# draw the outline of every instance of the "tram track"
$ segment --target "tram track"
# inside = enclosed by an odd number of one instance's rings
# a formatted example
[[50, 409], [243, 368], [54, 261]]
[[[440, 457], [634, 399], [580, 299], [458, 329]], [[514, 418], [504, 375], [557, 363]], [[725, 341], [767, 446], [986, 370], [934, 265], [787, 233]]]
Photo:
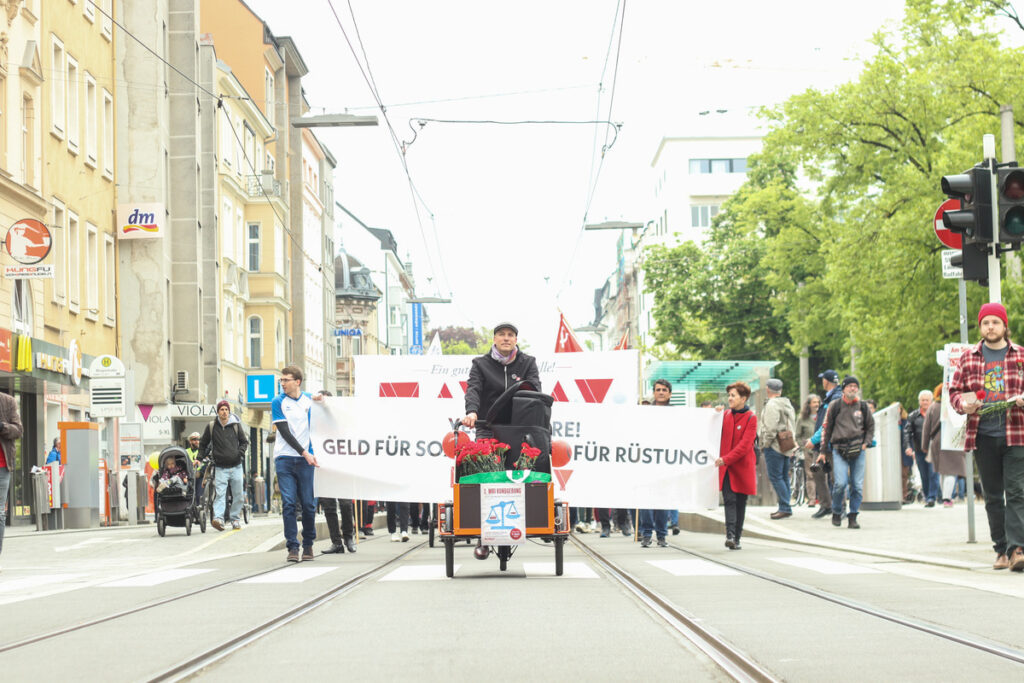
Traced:
[[[724, 672], [737, 680], [779, 680], [722, 636], [703, 626], [700, 619], [684, 612], [681, 607], [662, 596], [632, 573], [610, 560], [574, 534], [571, 538], [573, 543], [608, 574], [635, 595], [671, 626], [721, 666]], [[1018, 664], [1024, 664], [1024, 651], [1017, 650], [985, 638], [903, 615], [839, 595], [786, 578], [754, 569], [670, 543], [669, 548], [682, 554], [848, 609]]]
[[[166, 596], [110, 614], [85, 620], [63, 627], [7, 643], [0, 644], [0, 654], [70, 634], [146, 611], [187, 598], [285, 569], [280, 564], [269, 568], [226, 579]], [[251, 551], [244, 551], [224, 557], [236, 557], [246, 555]]]
[[145, 679], [151, 683], [161, 683], [167, 681], [180, 681], [229, 656], [238, 650], [328, 603], [334, 599], [353, 590], [362, 584], [372, 579], [391, 566], [405, 559], [428, 545], [427, 541], [422, 541], [417, 544], [332, 588], [322, 592], [294, 607], [271, 618], [188, 659], [164, 670], [151, 675]]

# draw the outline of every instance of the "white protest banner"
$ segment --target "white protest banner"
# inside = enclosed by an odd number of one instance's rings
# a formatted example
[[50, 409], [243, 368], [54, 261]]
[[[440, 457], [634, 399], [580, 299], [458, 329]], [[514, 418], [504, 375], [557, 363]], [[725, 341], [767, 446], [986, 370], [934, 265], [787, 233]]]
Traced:
[[486, 545], [519, 545], [525, 543], [526, 537], [525, 516], [525, 485], [521, 483], [486, 483], [480, 485], [481, 501], [481, 544]]
[[[578, 506], [699, 510], [718, 506], [718, 470], [714, 465], [720, 447], [722, 414], [709, 409], [575, 403], [555, 403], [552, 416], [552, 438], [566, 441], [571, 448], [567, 462], [554, 461], [552, 474], [556, 496]], [[451, 401], [443, 399], [409, 399], [330, 397], [312, 407], [312, 439], [319, 466], [315, 477], [314, 494], [329, 497], [420, 502], [440, 502], [452, 499], [452, 461], [442, 454], [442, 440], [453, 418]]]
[[723, 414], [711, 409], [671, 407], [590, 405], [586, 404], [555, 404], [552, 415], [552, 438], [567, 441], [571, 447], [568, 464], [554, 463], [553, 477], [557, 497], [567, 500], [571, 506], [697, 510], [715, 508], [718, 504], [718, 468], [713, 465], [719, 454]]
[[[473, 355], [418, 356], [358, 355], [354, 358], [355, 368], [355, 395], [361, 397], [398, 397], [428, 399], [451, 399], [458, 412], [462, 410]], [[636, 349], [605, 352], [556, 353], [541, 353], [536, 356], [543, 392], [554, 396], [556, 402], [612, 403], [622, 405], [636, 405], [638, 395], [638, 358]]]
[[351, 397], [326, 397], [322, 403], [313, 403], [311, 410], [311, 438], [318, 465], [314, 480], [314, 496], [389, 501], [425, 502], [437, 503], [450, 499], [454, 462], [442, 453], [442, 439], [450, 428], [449, 418], [460, 417], [449, 401], [422, 401], [407, 399], [359, 399]]
[[943, 367], [943, 376], [940, 419], [941, 437], [940, 448], [944, 450], [963, 450], [964, 444], [964, 435], [956, 438], [963, 431], [967, 416], [956, 412], [950, 404], [948, 387], [953, 373], [959, 362], [963, 352], [973, 348], [973, 345], [955, 343], [945, 345], [943, 351], [937, 353], [937, 359]]

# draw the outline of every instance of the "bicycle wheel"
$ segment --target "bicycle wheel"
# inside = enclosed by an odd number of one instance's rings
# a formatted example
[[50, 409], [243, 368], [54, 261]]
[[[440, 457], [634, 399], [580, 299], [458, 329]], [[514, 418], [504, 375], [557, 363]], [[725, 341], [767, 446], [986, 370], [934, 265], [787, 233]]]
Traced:
[[791, 502], [792, 506], [798, 506], [803, 504], [806, 500], [806, 474], [804, 470], [802, 461], [799, 460], [793, 463], [790, 474]]

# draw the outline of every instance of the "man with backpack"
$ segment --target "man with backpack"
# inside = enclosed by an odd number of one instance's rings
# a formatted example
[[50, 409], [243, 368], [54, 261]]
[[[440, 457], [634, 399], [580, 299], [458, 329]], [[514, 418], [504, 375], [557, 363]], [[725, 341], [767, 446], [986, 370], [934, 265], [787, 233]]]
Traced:
[[794, 410], [790, 401], [782, 395], [783, 381], [774, 378], [767, 380], [765, 386], [767, 399], [759, 424], [759, 441], [763, 448], [768, 475], [778, 499], [778, 509], [769, 516], [775, 520], [792, 517], [791, 496], [789, 477], [796, 446], [794, 432], [796, 419]]
[[[821, 444], [831, 446], [834, 484], [832, 490], [832, 525], [841, 526], [847, 486], [849, 486], [849, 504], [848, 527], [852, 529], [860, 528], [857, 519], [863, 493], [866, 459], [865, 452], [874, 439], [874, 419], [867, 405], [859, 396], [860, 386], [856, 376], [848, 375], [842, 381], [842, 397], [829, 405], [824, 422]], [[822, 452], [818, 457], [818, 462], [823, 462], [825, 457]]]
[[[241, 529], [239, 515], [244, 501], [242, 461], [248, 446], [248, 440], [239, 418], [231, 412], [229, 401], [221, 400], [216, 404], [217, 418], [209, 423], [200, 439], [199, 453], [209, 452], [215, 466], [215, 490], [214, 515], [224, 510], [226, 490], [230, 485], [232, 504], [227, 516], [233, 529]], [[224, 521], [219, 517], [215, 517], [210, 524], [219, 531], [224, 529]]]

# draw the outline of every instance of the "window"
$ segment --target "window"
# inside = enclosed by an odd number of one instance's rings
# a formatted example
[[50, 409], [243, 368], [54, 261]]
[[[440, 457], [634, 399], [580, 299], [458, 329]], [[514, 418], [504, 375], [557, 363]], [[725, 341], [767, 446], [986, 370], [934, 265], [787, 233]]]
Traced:
[[114, 132], [114, 117], [113, 96], [105, 88], [102, 93], [103, 102], [103, 172], [105, 177], [112, 180], [114, 172], [114, 147], [115, 143]]
[[718, 213], [719, 205], [691, 205], [691, 223], [693, 227], [698, 227], [705, 228], [710, 227], [712, 218]]
[[737, 173], [745, 173], [747, 167], [746, 158], [726, 158], [722, 159], [689, 159], [689, 170], [690, 174], [708, 174]]
[[80, 281], [79, 279], [80, 263], [79, 222], [77, 214], [68, 211], [67, 245], [68, 267], [68, 292], [71, 311], [78, 313]]
[[275, 272], [281, 275], [285, 275], [285, 234], [284, 227], [276, 224], [274, 228], [275, 238], [275, 255], [274, 262]]
[[275, 365], [279, 367], [284, 363], [284, 340], [283, 323], [279, 320], [276, 324], [275, 337]]
[[337, 336], [335, 339], [335, 345], [336, 355], [340, 358], [344, 358], [342, 344], [343, 337]]
[[236, 209], [236, 219], [234, 236], [236, 251], [233, 255], [233, 260], [244, 267], [245, 259], [244, 259], [246, 244], [244, 216], [241, 208]]
[[249, 366], [256, 368], [261, 367], [262, 351], [262, 320], [259, 316], [254, 316], [249, 318]]
[[271, 126], [275, 126], [274, 105], [275, 107], [274, 82], [274, 74], [267, 68], [265, 68], [265, 94], [264, 113]]
[[103, 15], [101, 19], [101, 33], [108, 41], [112, 40], [112, 20], [113, 0], [101, 0], [100, 3], [101, 14]]
[[99, 300], [98, 241], [98, 227], [90, 223], [86, 223], [86, 258], [87, 288], [85, 306], [89, 315], [94, 317], [98, 314]]
[[86, 19], [91, 23], [95, 23], [95, 7], [91, 0], [86, 0], [82, 3], [83, 5], [83, 14]]
[[14, 283], [12, 302], [12, 331], [17, 334], [32, 335], [33, 331], [33, 318], [32, 293], [29, 281], [24, 279], [16, 279]]
[[95, 168], [97, 161], [97, 88], [95, 79], [86, 71], [85, 76], [85, 143], [86, 163]]
[[233, 258], [234, 250], [233, 230], [234, 210], [232, 203], [229, 199], [225, 199], [223, 203], [223, 212], [220, 220], [221, 232], [221, 258]]
[[7, 115], [6, 78], [0, 75], [0, 132], [0, 164], [0, 168], [7, 169], [7, 126], [8, 122]]
[[248, 235], [248, 255], [247, 262], [248, 270], [253, 271], [260, 271], [260, 224], [256, 223], [249, 223], [247, 227]]
[[233, 138], [231, 116], [227, 109], [223, 108], [224, 116], [221, 120], [221, 135], [220, 156], [223, 163], [230, 167], [233, 159]]
[[24, 185], [34, 186], [34, 174], [36, 161], [34, 147], [35, 143], [33, 133], [34, 107], [32, 97], [26, 94], [23, 98], [22, 117], [22, 154], [21, 167]]
[[362, 336], [353, 336], [349, 337], [351, 344], [351, 356], [361, 355], [362, 351]]
[[230, 305], [225, 306], [223, 349], [223, 355], [225, 360], [231, 361], [233, 358], [234, 337], [233, 328], [233, 312]]
[[51, 201], [53, 208], [53, 217], [51, 227], [55, 271], [52, 286], [53, 302], [63, 306], [66, 302], [66, 284], [67, 280], [66, 251], [66, 220], [65, 205], [59, 200], [54, 197]]
[[401, 325], [401, 321], [400, 308], [397, 306], [391, 306], [389, 310], [390, 316], [389, 321], [390, 319], [389, 325], [393, 327]]
[[110, 234], [104, 234], [104, 257], [105, 267], [104, 274], [105, 280], [104, 311], [105, 323], [112, 326], [116, 321], [116, 264], [114, 239]]
[[244, 363], [245, 330], [243, 324], [243, 317], [242, 306], [240, 305], [236, 313], [237, 345], [234, 352], [234, 357], [239, 364]]
[[79, 73], [77, 61], [71, 55], [67, 55], [66, 61], [67, 65], [66, 71], [67, 77], [67, 147], [72, 153], [77, 154], [79, 147], [80, 124], [79, 111]]
[[272, 174], [274, 170], [275, 166], [275, 162], [274, 158], [269, 150], [266, 153], [266, 163], [264, 169]]
[[[63, 138], [65, 127], [65, 97], [66, 83], [64, 79], [59, 77], [53, 77], [52, 82], [52, 129], [57, 136]], [[52, 40], [51, 74], [63, 74], [65, 70], [65, 56], [63, 43], [53, 35]]]

